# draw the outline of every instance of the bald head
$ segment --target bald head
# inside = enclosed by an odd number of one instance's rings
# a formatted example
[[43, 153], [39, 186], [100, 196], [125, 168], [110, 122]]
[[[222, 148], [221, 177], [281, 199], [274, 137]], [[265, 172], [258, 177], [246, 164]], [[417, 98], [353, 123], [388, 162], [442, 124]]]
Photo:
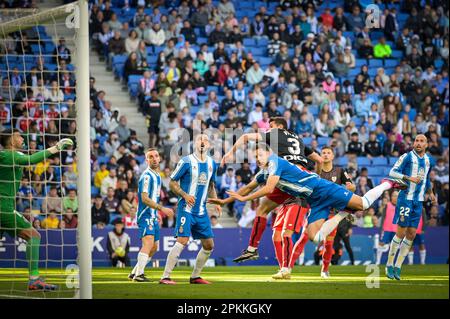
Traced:
[[427, 137], [423, 134], [418, 134], [415, 139], [414, 142], [413, 147], [416, 153], [421, 156], [425, 153], [428, 146], [428, 144]]

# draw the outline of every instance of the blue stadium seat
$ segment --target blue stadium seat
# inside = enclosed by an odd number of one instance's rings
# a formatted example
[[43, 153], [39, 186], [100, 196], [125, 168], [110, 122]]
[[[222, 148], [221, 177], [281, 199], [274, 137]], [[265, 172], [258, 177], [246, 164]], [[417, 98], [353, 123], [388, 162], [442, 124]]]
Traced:
[[390, 166], [385, 166], [384, 169], [384, 176], [387, 176], [385, 177], [389, 176], [390, 171], [392, 167]]
[[387, 59], [385, 62], [385, 66], [383, 67], [388, 68], [395, 68], [399, 63], [399, 61], [394, 59]]
[[99, 156], [97, 159], [97, 160], [99, 164], [104, 163], [108, 163], [110, 158], [107, 156]]
[[437, 59], [436, 61], [435, 59], [434, 65], [436, 68], [437, 69], [443, 68], [442, 67], [444, 64], [444, 60], [442, 59]]
[[317, 139], [319, 147], [320, 146], [326, 146], [328, 143], [330, 139], [329, 137], [318, 137]]
[[252, 38], [244, 38], [243, 43], [244, 46], [246, 47], [250, 47], [257, 46], [256, 40]]
[[99, 188], [95, 187], [96, 186], [91, 186], [91, 193], [92, 197], [94, 197], [100, 193], [100, 192]]
[[304, 137], [303, 140], [304, 144], [307, 145], [311, 144], [312, 140], [312, 138], [310, 137]]
[[372, 160], [372, 164], [375, 166], [384, 166], [388, 165], [388, 159], [384, 157], [374, 157]]
[[369, 62], [369, 67], [372, 68], [378, 68], [383, 66], [383, 61], [378, 59], [370, 59]]
[[442, 144], [444, 148], [448, 147], [449, 145], [449, 138], [441, 138]]
[[393, 50], [392, 53], [391, 58], [394, 59], [401, 59], [403, 56], [403, 52], [399, 50]]
[[368, 169], [368, 174], [370, 177], [375, 176], [384, 176], [384, 168], [380, 167], [373, 167], [369, 166]]
[[391, 165], [391, 166], [395, 164], [398, 159], [398, 157], [389, 157], [389, 165]]
[[266, 38], [261, 38], [257, 40], [257, 45], [260, 47], [267, 47], [269, 40]]
[[364, 166], [365, 167], [367, 167], [371, 165], [371, 164], [370, 160], [366, 157], [357, 157], [357, 163], [359, 167], [360, 168]]
[[346, 156], [342, 156], [342, 157], [335, 158], [334, 162], [336, 166], [346, 167], [348, 163], [348, 158]]
[[145, 160], [145, 155], [139, 155], [141, 156], [136, 156], [135, 158], [141, 165]]

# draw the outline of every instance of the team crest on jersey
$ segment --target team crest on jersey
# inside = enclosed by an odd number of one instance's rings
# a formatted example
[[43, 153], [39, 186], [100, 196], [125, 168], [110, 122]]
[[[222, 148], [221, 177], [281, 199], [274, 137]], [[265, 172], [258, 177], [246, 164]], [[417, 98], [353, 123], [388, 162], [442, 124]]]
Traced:
[[202, 185], [206, 185], [207, 183], [207, 177], [206, 173], [202, 172], [199, 176], [198, 179], [198, 183]]
[[153, 225], [151, 224], [149, 224], [149, 230], [152, 231], [153, 229]]
[[332, 176], [331, 180], [334, 182], [336, 182], [337, 178], [336, 176]]
[[182, 227], [184, 226], [180, 226], [178, 232], [179, 233], [183, 233], [184, 228]]
[[419, 176], [422, 180], [425, 176], [425, 169], [422, 167], [421, 167], [418, 172], [418, 178]]
[[405, 219], [403, 215], [400, 216], [400, 221], [403, 222], [405, 221]]

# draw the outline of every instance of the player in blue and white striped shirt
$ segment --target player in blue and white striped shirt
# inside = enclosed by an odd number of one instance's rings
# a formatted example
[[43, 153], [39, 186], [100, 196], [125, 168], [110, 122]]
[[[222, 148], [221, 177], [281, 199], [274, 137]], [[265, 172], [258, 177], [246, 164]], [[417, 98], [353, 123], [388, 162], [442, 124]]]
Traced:
[[[390, 172], [390, 177], [404, 181], [408, 184], [406, 189], [400, 191], [397, 202], [395, 214], [393, 222], [398, 225], [396, 234], [390, 244], [388, 259], [386, 266], [386, 274], [389, 279], [395, 279], [400, 280], [401, 268], [404, 260], [408, 254], [413, 243], [423, 210], [423, 204], [426, 193], [430, 198], [434, 205], [437, 201], [433, 192], [432, 185], [429, 178], [429, 173], [434, 165], [434, 161], [430, 156], [425, 153], [428, 145], [426, 135], [420, 134], [416, 136], [413, 146], [413, 150], [401, 156], [393, 167]], [[394, 260], [398, 249], [400, 251], [394, 266]]]
[[[190, 279], [190, 283], [195, 284], [207, 284], [210, 283], [200, 277], [200, 273], [212, 252], [214, 245], [212, 228], [206, 208], [207, 198], [217, 198], [214, 183], [217, 165], [212, 158], [206, 154], [209, 149], [209, 138], [206, 134], [201, 134], [196, 137], [194, 144], [194, 153], [181, 159], [171, 176], [170, 189], [179, 196], [177, 211], [177, 218], [175, 232], [177, 241], [170, 251], [168, 255], [166, 264], [160, 284], [176, 284], [170, 278], [171, 273], [178, 260], [179, 256], [184, 248], [187, 244], [191, 235], [195, 239], [200, 239], [202, 243], [202, 247], [197, 256], [196, 263]], [[220, 216], [221, 210], [220, 206], [215, 206]]]
[[142, 248], [138, 254], [137, 263], [130, 275], [129, 279], [139, 282], [145, 282], [149, 281], [144, 274], [145, 267], [157, 250], [159, 237], [158, 210], [168, 216], [173, 216], [173, 210], [165, 207], [159, 204], [162, 180], [159, 172], [160, 158], [159, 154], [156, 149], [150, 148], [146, 154], [146, 158], [148, 166], [139, 179], [138, 194], [138, 206], [137, 221], [142, 241]]

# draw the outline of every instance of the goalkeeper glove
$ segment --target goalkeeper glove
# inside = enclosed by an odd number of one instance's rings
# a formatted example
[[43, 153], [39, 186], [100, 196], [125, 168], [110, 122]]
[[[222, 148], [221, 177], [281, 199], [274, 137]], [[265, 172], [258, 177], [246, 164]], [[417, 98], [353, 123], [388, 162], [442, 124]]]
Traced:
[[71, 146], [73, 145], [73, 141], [71, 139], [67, 138], [64, 138], [57, 142], [58, 143], [54, 146], [49, 148], [48, 150], [53, 154], [55, 154], [63, 150], [69, 146]]

